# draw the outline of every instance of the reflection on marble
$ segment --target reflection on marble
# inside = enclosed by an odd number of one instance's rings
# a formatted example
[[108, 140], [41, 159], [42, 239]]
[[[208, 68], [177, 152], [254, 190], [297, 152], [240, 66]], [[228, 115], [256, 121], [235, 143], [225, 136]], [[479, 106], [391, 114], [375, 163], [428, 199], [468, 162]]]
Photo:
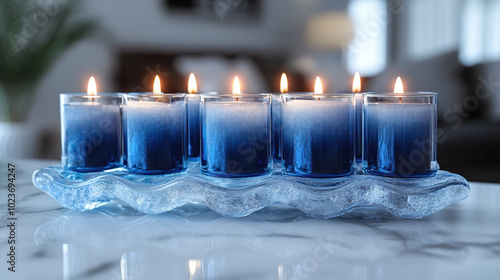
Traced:
[[[183, 270], [182, 279], [217, 279], [218, 271], [227, 269], [228, 265], [235, 260], [221, 256], [219, 252], [235, 250], [249, 252], [256, 257], [245, 264], [250, 267], [261, 259], [288, 261], [297, 262], [305, 267], [295, 268], [281, 265], [281, 270], [292, 279], [318, 265], [320, 261], [339, 259], [357, 262], [372, 262], [395, 259], [406, 253], [431, 256], [454, 261], [462, 261], [466, 256], [466, 250], [457, 242], [452, 234], [428, 222], [417, 220], [404, 220], [387, 217], [367, 220], [341, 219], [328, 221], [309, 219], [300, 212], [289, 208], [277, 207], [260, 211], [248, 217], [242, 223], [237, 219], [219, 216], [205, 207], [190, 205], [173, 210], [170, 214], [154, 215], [143, 215], [126, 206], [117, 204], [102, 207], [99, 211], [85, 213], [73, 211], [52, 220], [39, 227], [35, 235], [35, 241], [40, 246], [58, 245], [63, 247], [65, 253], [76, 255], [79, 247], [89, 247], [99, 254], [120, 256], [122, 279], [143, 279], [147, 274], [138, 267], [147, 266], [145, 253], [132, 250], [138, 245], [155, 247], [159, 254], [169, 254], [183, 260], [188, 269]], [[269, 262], [266, 269], [269, 275], [279, 272], [280, 262]], [[72, 271], [67, 271], [69, 275], [79, 274]], [[164, 270], [170, 270], [173, 268], [165, 265]], [[124, 255], [120, 252], [129, 252]]]

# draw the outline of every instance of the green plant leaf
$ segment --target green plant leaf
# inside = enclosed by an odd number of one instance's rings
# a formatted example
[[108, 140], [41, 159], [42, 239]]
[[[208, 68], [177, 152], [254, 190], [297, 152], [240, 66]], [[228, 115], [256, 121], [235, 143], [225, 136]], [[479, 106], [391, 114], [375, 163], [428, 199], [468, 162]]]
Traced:
[[2, 97], [10, 109], [10, 120], [15, 121], [23, 121], [27, 114], [33, 100], [32, 96], [38, 84], [58, 57], [73, 44], [90, 35], [97, 29], [97, 24], [93, 21], [78, 17], [81, 0], [52, 1], [52, 5], [58, 5], [51, 12], [43, 8], [48, 2], [25, 0], [1, 0], [0, 5], [0, 84], [3, 88]]

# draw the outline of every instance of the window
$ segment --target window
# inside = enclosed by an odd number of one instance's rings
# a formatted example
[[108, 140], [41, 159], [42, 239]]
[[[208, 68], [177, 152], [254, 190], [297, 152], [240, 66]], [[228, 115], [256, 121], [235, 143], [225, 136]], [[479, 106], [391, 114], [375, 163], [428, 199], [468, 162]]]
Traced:
[[407, 19], [408, 21], [408, 30], [400, 30], [407, 34], [401, 34], [407, 41], [408, 58], [413, 59], [423, 59], [450, 52], [458, 49], [459, 35], [460, 11], [461, 1], [453, 0], [420, 0], [416, 1], [407, 1], [408, 9]]
[[361, 76], [372, 76], [377, 74], [384, 70], [387, 62], [387, 27], [388, 21], [386, 0], [353, 0], [349, 2], [348, 11], [354, 25], [355, 34], [354, 38], [345, 50], [346, 62], [348, 71], [352, 73], [359, 72]]
[[494, 61], [500, 59], [500, 16], [500, 1], [482, 0], [466, 0], [464, 5], [461, 26], [462, 31], [460, 41], [460, 61], [466, 65], [472, 65], [477, 63]]

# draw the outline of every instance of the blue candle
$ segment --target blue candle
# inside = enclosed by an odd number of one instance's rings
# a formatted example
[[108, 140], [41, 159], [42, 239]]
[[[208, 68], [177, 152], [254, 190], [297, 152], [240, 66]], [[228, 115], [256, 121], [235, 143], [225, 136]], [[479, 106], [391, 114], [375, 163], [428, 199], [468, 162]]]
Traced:
[[202, 108], [201, 112], [202, 126], [201, 171], [206, 174], [223, 177], [242, 177], [268, 174], [272, 173], [271, 124], [271, 96], [264, 94], [233, 94], [235, 95], [202, 96]]
[[437, 170], [436, 153], [437, 93], [371, 94], [365, 94], [364, 103], [364, 126], [365, 138], [364, 145], [363, 165], [366, 172], [379, 175], [407, 177], [418, 177], [431, 175]]
[[201, 139], [200, 133], [201, 127], [200, 129], [201, 124], [200, 113], [200, 96], [197, 94], [188, 94], [187, 99], [187, 109], [188, 131], [188, 156], [191, 158], [199, 158], [200, 152], [200, 137]]
[[184, 170], [187, 166], [186, 112], [185, 95], [181, 94], [157, 94], [153, 95], [149, 94], [142, 95], [136, 94], [126, 94], [124, 97], [125, 103], [123, 112], [126, 147], [125, 153], [128, 170], [134, 173], [151, 174], [157, 174], [178, 172]]
[[356, 162], [361, 164], [362, 160], [362, 127], [363, 95], [361, 92], [361, 80], [360, 76], [358, 72], [356, 72], [354, 78], [353, 77], [352, 92], [354, 93], [355, 111], [355, 128], [354, 133], [356, 157]]
[[[122, 126], [121, 121], [121, 108], [122, 99], [121, 95], [117, 94], [95, 95], [95, 82], [93, 82], [93, 87], [92, 94], [89, 86], [89, 92], [92, 95], [78, 94], [60, 94], [61, 121], [61, 129], [62, 163], [65, 168], [72, 170], [84, 172], [93, 171], [101, 171], [107, 169], [118, 167], [121, 165], [121, 154], [122, 150], [121, 143]], [[94, 79], [91, 78], [90, 85]]]
[[282, 108], [282, 166], [284, 174], [312, 177], [329, 177], [344, 176], [354, 172], [354, 143], [353, 139], [354, 117], [353, 94], [284, 94]]
[[288, 92], [288, 82], [286, 74], [282, 72], [280, 83], [280, 94], [276, 93], [272, 94], [271, 112], [272, 126], [272, 141], [273, 159], [281, 164], [281, 102], [282, 104], [281, 98], [281, 94]]
[[198, 89], [196, 79], [193, 73], [190, 73], [188, 81], [188, 86], [187, 105], [187, 118], [188, 140], [188, 157], [195, 159], [199, 159], [200, 150], [201, 134], [200, 103], [200, 95], [196, 94]]
[[281, 94], [272, 94], [272, 107], [271, 111], [272, 113], [271, 118], [272, 116], [272, 143], [273, 157], [275, 161], [281, 162]]
[[355, 105], [355, 128], [354, 132], [355, 136], [354, 137], [355, 141], [356, 161], [360, 163], [362, 160], [362, 122], [363, 100], [363, 96], [361, 93], [357, 93], [354, 95]]

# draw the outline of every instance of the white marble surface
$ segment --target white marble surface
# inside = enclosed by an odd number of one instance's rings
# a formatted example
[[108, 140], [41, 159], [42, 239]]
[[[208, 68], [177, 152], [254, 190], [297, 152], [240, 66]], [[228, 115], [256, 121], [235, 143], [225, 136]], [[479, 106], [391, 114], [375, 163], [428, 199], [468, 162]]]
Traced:
[[1, 254], [0, 279], [240, 279], [495, 279], [500, 278], [500, 184], [472, 183], [470, 197], [439, 212], [419, 220], [403, 220], [385, 214], [374, 218], [360, 212], [340, 219], [318, 220], [307, 217], [297, 211], [283, 208], [265, 209], [244, 218], [225, 218], [203, 208], [190, 206], [160, 215], [144, 215], [123, 205], [115, 204], [86, 212], [77, 212], [62, 208], [52, 198], [38, 190], [31, 184], [31, 175], [35, 169], [57, 164], [45, 161], [12, 161], [16, 164], [17, 184], [16, 273], [7, 270], [7, 190], [7, 163], [0, 164], [0, 250]]

